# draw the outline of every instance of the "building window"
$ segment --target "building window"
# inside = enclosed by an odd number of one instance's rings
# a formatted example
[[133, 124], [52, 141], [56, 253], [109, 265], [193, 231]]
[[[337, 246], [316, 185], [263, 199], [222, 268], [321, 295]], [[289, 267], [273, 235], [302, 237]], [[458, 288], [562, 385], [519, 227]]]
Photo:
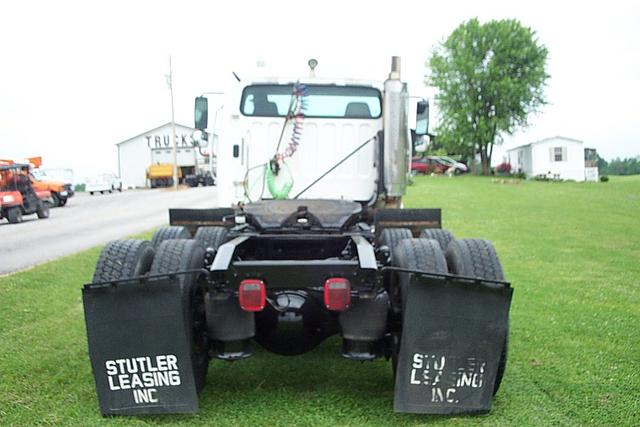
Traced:
[[562, 162], [567, 161], [567, 152], [566, 147], [554, 147], [550, 149], [551, 153], [551, 161], [554, 162]]

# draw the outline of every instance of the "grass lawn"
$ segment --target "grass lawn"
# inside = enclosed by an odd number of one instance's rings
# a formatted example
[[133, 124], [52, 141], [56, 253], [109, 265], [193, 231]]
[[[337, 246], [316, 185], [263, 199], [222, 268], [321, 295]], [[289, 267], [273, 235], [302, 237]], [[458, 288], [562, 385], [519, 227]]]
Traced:
[[505, 271], [515, 290], [512, 307], [509, 364], [491, 414], [479, 417], [445, 417], [405, 415], [392, 413], [393, 385], [390, 365], [383, 361], [356, 363], [339, 357], [340, 341], [332, 338], [312, 353], [288, 359], [258, 350], [256, 357], [236, 363], [211, 362], [207, 387], [200, 398], [200, 412], [194, 416], [133, 417], [101, 418], [99, 413], [86, 345], [80, 287], [90, 280], [100, 247], [0, 279], [0, 425], [137, 425], [160, 424], [236, 426], [253, 425], [514, 425], [640, 425], [640, 177], [611, 178], [609, 183], [563, 183], [523, 182], [519, 184], [494, 183], [490, 178], [466, 177], [418, 177], [405, 200], [406, 207], [443, 207], [443, 224], [458, 237], [481, 237], [494, 241]]

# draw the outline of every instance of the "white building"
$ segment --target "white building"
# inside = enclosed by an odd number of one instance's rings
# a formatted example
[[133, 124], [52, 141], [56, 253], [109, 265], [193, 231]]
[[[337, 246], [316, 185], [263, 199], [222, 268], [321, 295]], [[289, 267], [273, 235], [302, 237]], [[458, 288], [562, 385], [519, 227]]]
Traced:
[[565, 180], [586, 181], [584, 180], [596, 181], [598, 177], [597, 166], [592, 158], [595, 150], [584, 148], [583, 141], [560, 136], [556, 136], [513, 148], [507, 151], [507, 161], [511, 164], [513, 172], [524, 172], [528, 177], [545, 176], [549, 178]]
[[[148, 186], [146, 175], [147, 168], [152, 164], [163, 163], [173, 163], [171, 132], [171, 123], [167, 123], [116, 144], [118, 151], [118, 172], [124, 188], [139, 188]], [[176, 149], [177, 163], [181, 170], [183, 176], [193, 173], [197, 170], [208, 169], [209, 159], [207, 148], [200, 149], [193, 145], [192, 138], [193, 128], [176, 124]]]

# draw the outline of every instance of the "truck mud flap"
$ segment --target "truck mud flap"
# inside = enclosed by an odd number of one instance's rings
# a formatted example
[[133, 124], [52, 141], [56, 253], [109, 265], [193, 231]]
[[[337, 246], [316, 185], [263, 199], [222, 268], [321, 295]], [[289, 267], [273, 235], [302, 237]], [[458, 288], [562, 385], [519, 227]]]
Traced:
[[175, 277], [143, 281], [131, 281], [113, 285], [84, 285], [83, 299], [89, 351], [101, 411], [102, 415], [124, 415], [174, 413], [195, 413], [198, 409], [197, 395], [194, 381], [187, 333], [182, 306], [180, 287]]
[[403, 413], [456, 414], [484, 413], [490, 411], [495, 381], [501, 354], [506, 344], [508, 329], [508, 315], [513, 290], [508, 283], [462, 279], [449, 276], [440, 277], [414, 274], [409, 286], [403, 318], [403, 327], [396, 376], [394, 400], [394, 411]]

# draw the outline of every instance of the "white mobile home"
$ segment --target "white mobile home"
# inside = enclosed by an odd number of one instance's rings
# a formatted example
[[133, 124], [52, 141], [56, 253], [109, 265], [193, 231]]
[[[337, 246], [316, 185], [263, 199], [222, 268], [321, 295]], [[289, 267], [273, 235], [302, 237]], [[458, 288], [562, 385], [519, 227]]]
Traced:
[[508, 161], [511, 165], [513, 171], [525, 173], [528, 177], [543, 176], [555, 179], [580, 181], [591, 180], [597, 180], [597, 168], [590, 164], [586, 167], [585, 147], [582, 141], [560, 136], [555, 136], [514, 148], [507, 151]]

